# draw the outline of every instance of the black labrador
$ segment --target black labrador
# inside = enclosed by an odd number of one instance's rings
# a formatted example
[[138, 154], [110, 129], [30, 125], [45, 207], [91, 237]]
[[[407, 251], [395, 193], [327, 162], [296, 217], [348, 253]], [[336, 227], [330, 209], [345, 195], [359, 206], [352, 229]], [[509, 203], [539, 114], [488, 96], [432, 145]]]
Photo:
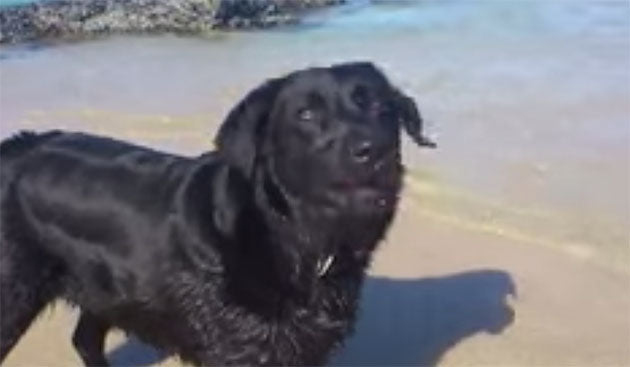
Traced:
[[303, 70], [269, 81], [252, 91], [229, 113], [216, 138], [217, 150], [194, 158], [177, 156], [107, 138], [71, 132], [22, 133], [1, 143], [0, 361], [4, 358], [43, 307], [58, 297], [80, 308], [81, 315], [72, 340], [85, 365], [107, 365], [103, 350], [104, 339], [109, 328], [120, 328], [195, 365], [317, 365], [325, 363], [329, 355], [352, 329], [363, 279], [372, 253], [391, 221], [397, 205], [403, 171], [400, 156], [400, 131], [401, 126], [420, 146], [435, 146], [422, 133], [422, 122], [414, 101], [393, 87], [382, 73], [370, 63], [349, 63]]

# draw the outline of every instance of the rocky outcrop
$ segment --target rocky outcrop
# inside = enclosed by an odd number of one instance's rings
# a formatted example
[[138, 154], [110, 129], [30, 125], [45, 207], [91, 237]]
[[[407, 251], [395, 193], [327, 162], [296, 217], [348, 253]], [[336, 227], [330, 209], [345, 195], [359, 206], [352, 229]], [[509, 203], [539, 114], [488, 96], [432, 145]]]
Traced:
[[0, 8], [0, 43], [12, 43], [44, 39], [66, 39], [81, 38], [116, 33], [157, 33], [202, 34], [218, 28], [263, 28], [297, 21], [301, 12], [307, 9], [341, 3], [344, 0], [51, 0]]
[[309, 9], [333, 5], [342, 3], [344, 0], [222, 0], [219, 4], [215, 17], [218, 26], [228, 28], [263, 28], [280, 24], [292, 23], [297, 21], [300, 13]]

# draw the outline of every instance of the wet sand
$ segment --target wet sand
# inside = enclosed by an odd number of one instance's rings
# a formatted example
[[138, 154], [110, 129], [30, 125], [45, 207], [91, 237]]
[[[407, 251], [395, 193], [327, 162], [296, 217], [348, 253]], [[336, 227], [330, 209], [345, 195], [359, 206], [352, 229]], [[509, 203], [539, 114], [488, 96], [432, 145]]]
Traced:
[[[421, 200], [409, 189], [405, 195], [396, 222], [377, 255], [363, 292], [362, 309], [355, 334], [333, 360], [332, 365], [378, 365], [505, 366], [630, 366], [630, 292], [630, 278], [553, 248], [538, 246], [471, 229], [456, 228], [423, 214]], [[52, 311], [46, 311], [10, 355], [4, 365], [10, 367], [78, 365], [79, 361], [69, 342], [77, 314], [58, 304]], [[179, 366], [177, 359], [162, 360], [159, 354], [136, 341], [127, 341], [121, 333], [112, 333], [108, 341], [109, 358], [114, 366], [147, 365]]]

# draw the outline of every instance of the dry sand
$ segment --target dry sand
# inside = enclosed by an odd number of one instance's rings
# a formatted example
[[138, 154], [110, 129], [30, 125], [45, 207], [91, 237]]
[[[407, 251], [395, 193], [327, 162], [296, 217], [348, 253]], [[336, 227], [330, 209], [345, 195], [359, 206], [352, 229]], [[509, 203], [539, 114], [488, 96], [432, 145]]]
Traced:
[[[355, 334], [332, 362], [339, 365], [425, 365], [464, 366], [630, 366], [630, 279], [627, 274], [616, 272], [591, 262], [587, 259], [554, 248], [523, 243], [503, 236], [445, 223], [423, 210], [411, 184], [408, 188], [395, 223], [377, 255], [364, 291], [361, 314]], [[5, 366], [60, 366], [79, 365], [79, 360], [71, 345], [70, 338], [77, 314], [60, 304], [43, 314], [5, 361]], [[109, 358], [117, 366], [140, 365], [179, 366], [176, 358], [162, 360], [157, 353], [135, 341], [127, 341], [121, 333], [112, 333], [108, 341]]]

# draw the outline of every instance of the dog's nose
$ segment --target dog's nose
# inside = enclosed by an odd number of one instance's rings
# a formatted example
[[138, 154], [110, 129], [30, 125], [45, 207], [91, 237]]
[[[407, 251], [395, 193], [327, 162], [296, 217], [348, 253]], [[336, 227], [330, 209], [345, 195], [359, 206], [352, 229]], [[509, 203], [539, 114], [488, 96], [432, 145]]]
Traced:
[[364, 163], [370, 160], [373, 154], [373, 145], [370, 141], [364, 140], [356, 145], [352, 152], [354, 160], [359, 163]]

